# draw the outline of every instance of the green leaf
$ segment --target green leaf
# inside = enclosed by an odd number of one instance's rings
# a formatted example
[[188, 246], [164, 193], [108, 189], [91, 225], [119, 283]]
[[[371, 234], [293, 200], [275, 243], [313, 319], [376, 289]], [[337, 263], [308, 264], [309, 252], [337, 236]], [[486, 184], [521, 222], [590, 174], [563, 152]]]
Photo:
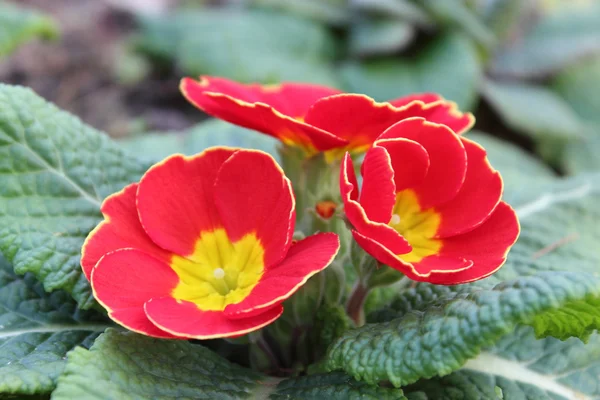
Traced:
[[347, 0], [305, 0], [301, 1], [291, 0], [253, 0], [253, 3], [257, 5], [268, 6], [294, 14], [305, 16], [318, 21], [328, 23], [334, 25], [343, 25], [349, 22], [351, 18], [351, 14], [347, 6]]
[[509, 127], [519, 132], [527, 135], [538, 141], [543, 141], [547, 139], [575, 140], [582, 137], [583, 124], [567, 103], [549, 89], [541, 86], [523, 83], [495, 82], [488, 79], [482, 87], [483, 94], [489, 103]]
[[564, 338], [575, 335], [586, 339], [593, 330], [600, 328], [600, 313], [597, 305], [600, 298], [600, 280], [597, 276], [597, 267], [600, 262], [600, 253], [593, 250], [600, 239], [600, 229], [596, 222], [600, 217], [600, 210], [597, 206], [600, 196], [600, 176], [588, 176], [549, 185], [544, 191], [526, 191], [512, 196], [522, 227], [521, 236], [511, 252], [506, 265], [490, 278], [473, 284], [453, 287], [439, 287], [427, 284], [419, 284], [399, 294], [399, 298], [387, 309], [369, 316], [369, 322], [379, 321], [347, 332], [330, 347], [326, 359], [328, 370], [341, 369], [357, 379], [373, 383], [388, 380], [396, 386], [411, 384], [420, 379], [449, 374], [477, 355], [483, 347], [492, 345], [520, 324], [533, 325], [538, 337], [553, 336]]
[[[590, 1], [573, 4], [566, 2], [549, 12], [522, 37], [515, 41], [513, 45], [498, 53], [492, 66], [492, 73], [499, 75], [507, 75], [519, 77], [533, 77], [553, 73], [584, 56], [595, 53], [600, 52], [600, 25], [598, 21], [600, 17], [600, 4]], [[528, 20], [526, 24], [532, 24]]]
[[88, 308], [94, 304], [90, 288], [80, 268], [80, 251], [84, 239], [102, 218], [99, 208], [102, 201], [106, 196], [139, 179], [146, 166], [127, 155], [107, 137], [65, 112], [59, 110], [25, 88], [0, 85], [0, 250], [13, 265], [18, 274], [33, 273], [47, 291], [62, 289], [72, 294], [81, 307]]
[[460, 399], [464, 400], [495, 399], [531, 399], [540, 400], [573, 399], [586, 400], [597, 399], [600, 394], [597, 384], [597, 378], [600, 362], [600, 335], [594, 334], [586, 344], [575, 338], [562, 341], [552, 338], [537, 341], [531, 327], [517, 327], [515, 332], [501, 339], [494, 347], [487, 349], [476, 358], [471, 360], [460, 370], [442, 378], [423, 380], [403, 388], [408, 399], [415, 400]]
[[359, 57], [371, 55], [390, 53], [400, 50], [407, 46], [413, 39], [415, 35], [415, 30], [412, 25], [400, 20], [386, 19], [363, 19], [352, 24], [349, 39], [349, 51], [351, 54]]
[[67, 293], [59, 291], [49, 294], [45, 293], [40, 284], [30, 275], [20, 277], [14, 274], [9, 263], [0, 256], [0, 397], [8, 394], [19, 395], [29, 395], [49, 393], [54, 389], [58, 377], [62, 372], [66, 364], [65, 357], [67, 352], [77, 346], [88, 346], [98, 334], [111, 325], [99, 313], [78, 311], [75, 303]]
[[355, 382], [347, 376], [340, 373], [315, 375], [283, 380], [264, 376], [256, 372], [231, 363], [202, 346], [183, 341], [154, 339], [130, 332], [120, 333], [114, 330], [107, 330], [95, 343], [89, 351], [79, 348], [69, 353], [65, 373], [60, 377], [57, 388], [53, 394], [53, 400], [70, 399], [117, 399], [121, 400], [136, 399], [234, 399], [248, 398], [259, 399], [319, 399], [325, 397], [332, 400], [359, 399], [390, 399], [403, 400], [402, 391], [386, 388], [370, 387], [364, 383]]
[[473, 39], [486, 48], [490, 48], [494, 46], [496, 42], [494, 35], [478, 17], [467, 5], [464, 0], [448, 0], [444, 1], [432, 0], [425, 0], [423, 3], [428, 12], [442, 25], [446, 26], [459, 28], [473, 38]]
[[473, 106], [477, 96], [477, 87], [481, 71], [475, 48], [468, 38], [460, 35], [447, 34], [430, 44], [414, 59], [403, 58], [383, 59], [360, 63], [356, 62], [350, 62], [343, 66], [340, 72], [346, 89], [350, 92], [364, 93], [380, 101], [385, 101], [409, 94], [429, 91], [439, 93], [448, 99], [457, 102], [461, 109], [468, 109]]
[[471, 131], [467, 133], [466, 137], [482, 145], [486, 149], [491, 165], [501, 173], [504, 183], [504, 193], [521, 190], [522, 186], [534, 183], [538, 184], [551, 182], [556, 179], [556, 174], [546, 165], [534, 156], [528, 153], [518, 146], [479, 131]]
[[600, 56], [579, 63], [566, 69], [556, 76], [551, 87], [572, 107], [575, 112], [586, 124], [585, 137], [580, 142], [568, 144], [565, 153], [563, 166], [568, 173], [573, 174], [600, 170], [600, 158], [598, 154], [600, 150], [600, 111]]
[[415, 25], [426, 28], [432, 28], [434, 25], [434, 21], [419, 5], [407, 0], [353, 0], [349, 5], [359, 13], [367, 13], [381, 16], [392, 17], [403, 20]]
[[278, 157], [276, 149], [279, 142], [272, 137], [216, 119], [212, 119], [201, 123], [183, 132], [155, 132], [120, 140], [119, 144], [131, 153], [141, 159], [149, 161], [158, 161], [172, 154], [177, 153], [192, 155], [212, 146], [224, 146], [259, 149]]
[[254, 82], [273, 83], [285, 80], [309, 82], [337, 86], [336, 78], [330, 64], [336, 52], [335, 41], [327, 29], [318, 23], [289, 15], [270, 12], [261, 12], [257, 10], [240, 13], [219, 10], [193, 11], [189, 10], [167, 16], [141, 19], [142, 35], [138, 42], [138, 47], [146, 53], [164, 59], [173, 59], [188, 75], [217, 75], [244, 82]]
[[48, 40], [57, 38], [59, 34], [58, 28], [55, 22], [50, 18], [37, 12], [15, 6], [0, 0], [0, 59], [9, 54], [22, 44], [36, 37]]
[[330, 399], [349, 400], [361, 400], [365, 399], [374, 400], [406, 400], [402, 390], [369, 385], [364, 382], [357, 382], [343, 373], [337, 372], [326, 374], [317, 374], [313, 375], [287, 379], [283, 381], [277, 386], [277, 390], [269, 397], [272, 400], [287, 400], [291, 399], [314, 400]]

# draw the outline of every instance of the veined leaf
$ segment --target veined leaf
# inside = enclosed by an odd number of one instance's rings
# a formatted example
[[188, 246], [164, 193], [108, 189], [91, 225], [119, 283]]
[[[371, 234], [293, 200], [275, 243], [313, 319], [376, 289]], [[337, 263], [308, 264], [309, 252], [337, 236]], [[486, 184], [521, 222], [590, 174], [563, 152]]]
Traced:
[[256, 372], [233, 364], [202, 346], [183, 341], [153, 339], [130, 332], [125, 333], [109, 330], [100, 337], [89, 351], [78, 347], [69, 354], [65, 373], [59, 380], [58, 386], [53, 395], [54, 400], [83, 398], [92, 400], [97, 399], [207, 399], [320, 399], [324, 397], [334, 400], [357, 399], [405, 400], [401, 390], [374, 387], [358, 382], [341, 373], [313, 375], [285, 380], [266, 377]]
[[71, 293], [82, 308], [89, 308], [93, 303], [91, 291], [80, 267], [80, 250], [85, 238], [101, 219], [100, 204], [106, 196], [139, 179], [146, 166], [127, 155], [104, 135], [83, 123], [78, 119], [56, 108], [25, 88], [0, 85], [0, 250], [13, 265], [17, 274], [32, 273], [42, 282], [46, 291], [61, 289]]
[[398, 58], [382, 59], [360, 63], [352, 62], [345, 64], [341, 70], [341, 78], [344, 82], [345, 89], [350, 92], [364, 93], [380, 101], [385, 101], [409, 94], [431, 91], [439, 93], [448, 99], [457, 102], [462, 109], [468, 109], [473, 106], [477, 96], [476, 91], [481, 72], [481, 67], [478, 60], [475, 47], [469, 39], [461, 35], [453, 34], [446, 34], [429, 45], [413, 60]]
[[45, 39], [55, 39], [59, 34], [58, 28], [54, 21], [50, 18], [37, 12], [18, 7], [0, 0], [0, 58], [9, 54], [23, 43], [35, 37], [39, 37]]
[[111, 325], [101, 314], [94, 312], [77, 310], [75, 303], [67, 293], [59, 291], [49, 294], [45, 293], [40, 284], [30, 275], [23, 277], [16, 276], [7, 261], [0, 256], [0, 397], [10, 395], [20, 396], [50, 393], [54, 388], [58, 377], [62, 372], [66, 364], [66, 353], [77, 346], [89, 346], [97, 335]]
[[435, 400], [444, 398], [469, 400], [490, 399], [502, 399], [569, 400], [591, 400], [600, 398], [600, 391], [597, 386], [597, 376], [600, 370], [600, 335], [594, 334], [586, 344], [575, 338], [564, 341], [552, 338], [537, 341], [530, 327], [520, 326], [513, 333], [503, 338], [494, 346], [487, 349], [474, 359], [468, 361], [462, 369], [442, 378], [423, 380], [403, 388], [408, 399], [421, 400]]
[[142, 159], [154, 162], [175, 153], [190, 155], [197, 153], [211, 146], [224, 146], [259, 149], [278, 157], [276, 150], [278, 144], [277, 140], [263, 134], [215, 119], [201, 123], [183, 132], [155, 132], [120, 140], [119, 144], [131, 153]]
[[420, 379], [446, 375], [456, 370], [480, 353], [482, 348], [493, 344], [520, 324], [533, 326], [538, 337], [553, 336], [563, 338], [575, 335], [586, 338], [600, 326], [600, 280], [596, 274], [600, 258], [596, 244], [600, 237], [600, 229], [596, 223], [600, 215], [597, 205], [600, 198], [600, 176], [588, 176], [583, 178], [552, 184], [543, 192], [525, 191], [511, 196], [522, 225], [521, 237], [511, 252], [506, 264], [498, 273], [484, 281], [450, 288], [433, 287], [427, 284], [421, 284], [400, 294], [403, 299], [396, 302], [387, 311], [376, 314], [369, 319], [380, 321], [347, 332], [330, 347], [326, 359], [328, 370], [341, 369], [358, 379], [373, 383], [388, 380], [396, 386], [408, 385]]

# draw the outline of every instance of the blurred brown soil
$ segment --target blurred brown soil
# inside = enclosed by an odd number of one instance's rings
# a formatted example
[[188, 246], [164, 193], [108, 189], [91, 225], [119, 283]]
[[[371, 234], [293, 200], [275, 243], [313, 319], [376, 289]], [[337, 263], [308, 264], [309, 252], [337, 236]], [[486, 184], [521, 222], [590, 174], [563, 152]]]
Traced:
[[108, 1], [100, 0], [11, 0], [11, 2], [45, 12], [57, 20], [61, 30], [60, 40], [53, 42], [32, 41], [21, 47], [13, 54], [0, 62], [0, 82], [28, 86], [46, 99], [80, 117], [83, 121], [116, 137], [123, 136], [135, 130], [178, 130], [186, 128], [201, 118], [185, 101], [178, 91], [179, 74], [173, 71], [153, 72], [145, 81], [132, 85], [121, 84], [114, 75], [115, 67], [124, 53], [127, 39], [135, 27], [134, 19], [128, 12], [117, 8]]

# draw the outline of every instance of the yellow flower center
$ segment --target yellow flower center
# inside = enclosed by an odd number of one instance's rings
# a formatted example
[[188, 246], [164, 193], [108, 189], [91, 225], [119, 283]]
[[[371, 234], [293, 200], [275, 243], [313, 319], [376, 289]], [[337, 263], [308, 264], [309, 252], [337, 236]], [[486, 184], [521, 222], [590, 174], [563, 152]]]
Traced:
[[432, 209], [422, 210], [419, 204], [418, 199], [413, 190], [407, 189], [396, 194], [396, 202], [389, 224], [407, 240], [412, 247], [412, 252], [398, 255], [404, 262], [419, 262], [424, 258], [438, 253], [442, 245], [441, 240], [433, 238], [437, 231], [441, 221], [440, 215]]
[[196, 243], [193, 254], [186, 258], [176, 255], [172, 257], [170, 265], [179, 277], [180, 281], [172, 292], [174, 299], [194, 302], [199, 309], [206, 311], [213, 310], [222, 311], [227, 305], [238, 303], [247, 297], [259, 281], [264, 271], [264, 250], [260, 242], [254, 233], [248, 234], [233, 244], [224, 229], [218, 229], [211, 232], [204, 232]]

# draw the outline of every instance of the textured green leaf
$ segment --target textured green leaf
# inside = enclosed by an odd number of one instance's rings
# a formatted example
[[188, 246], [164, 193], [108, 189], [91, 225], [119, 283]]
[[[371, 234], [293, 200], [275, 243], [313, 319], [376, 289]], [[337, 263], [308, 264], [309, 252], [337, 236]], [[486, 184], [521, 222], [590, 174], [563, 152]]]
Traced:
[[215, 118], [197, 125], [183, 132], [162, 132], [150, 133], [118, 141], [125, 149], [139, 158], [150, 161], [156, 161], [175, 153], [190, 155], [197, 153], [211, 146], [224, 146], [259, 149], [278, 157], [276, 149], [278, 141], [275, 139], [257, 132], [224, 122]]
[[504, 182], [504, 192], [518, 191], [524, 185], [534, 182], [537, 184], [550, 182], [556, 178], [556, 174], [547, 166], [539, 160], [519, 147], [508, 142], [478, 131], [469, 131], [466, 136], [480, 144], [486, 149], [490, 161], [493, 167], [497, 169], [501, 174]]
[[44, 39], [55, 39], [59, 34], [57, 24], [50, 18], [37, 12], [18, 7], [0, 0], [0, 58], [9, 54], [19, 46], [31, 39], [37, 37]]
[[583, 178], [552, 184], [545, 191], [526, 192], [512, 196], [522, 225], [521, 237], [511, 252], [506, 265], [497, 273], [484, 281], [449, 288], [420, 284], [401, 293], [400, 298], [387, 309], [369, 317], [369, 322], [380, 321], [347, 332], [330, 347], [326, 360], [329, 370], [342, 369], [357, 379], [373, 383], [388, 380], [397, 386], [407, 385], [420, 379], [449, 374], [477, 355], [483, 347], [493, 344], [520, 324], [533, 325], [539, 337], [552, 336], [563, 338], [574, 335], [585, 338], [600, 325], [600, 314], [597, 306], [600, 295], [600, 280], [596, 274], [600, 258], [596, 243], [600, 240], [600, 230], [596, 222], [600, 217], [600, 210], [597, 206], [600, 196], [600, 176], [588, 176]]
[[537, 341], [530, 327], [518, 327], [515, 332], [501, 339], [494, 347], [487, 349], [476, 358], [470, 361], [460, 370], [442, 378], [423, 380], [403, 388], [409, 400], [459, 399], [464, 400], [495, 399], [552, 400], [565, 399], [591, 400], [600, 398], [600, 390], [597, 384], [597, 377], [600, 370], [600, 335], [594, 334], [586, 344], [575, 338], [563, 341], [552, 338]]
[[336, 25], [342, 25], [348, 23], [351, 18], [351, 13], [347, 6], [347, 0], [305, 0], [301, 1], [293, 0], [253, 0], [253, 3], [257, 5], [269, 6], [277, 9], [284, 10], [290, 13], [301, 15], [320, 21]]
[[280, 13], [253, 11], [237, 13], [230, 10], [194, 11], [190, 10], [166, 16], [142, 19], [142, 35], [138, 45], [142, 51], [164, 59], [174, 59], [187, 75], [209, 74], [221, 76], [245, 82], [255, 82], [272, 83], [286, 80], [311, 82], [336, 86], [336, 79], [329, 63], [335, 55], [335, 42], [328, 30], [323, 26], [315, 22]]
[[524, 37], [520, 38], [512, 45], [497, 54], [492, 67], [492, 72], [499, 75], [508, 75], [522, 77], [529, 77], [543, 75], [555, 72], [582, 57], [600, 51], [600, 4], [594, 1], [573, 3], [569, 2], [563, 2], [553, 10], [546, 13], [537, 24], [534, 24]]
[[534, 138], [538, 141], [542, 141], [546, 138], [568, 140], [574, 140], [582, 137], [583, 124], [566, 102], [550, 90], [544, 87], [532, 84], [495, 82], [488, 80], [483, 87], [483, 94], [490, 104], [510, 128]]
[[459, 35], [447, 34], [438, 39], [422, 50], [414, 60], [405, 58], [383, 59], [360, 63], [350, 62], [343, 66], [340, 73], [347, 91], [367, 94], [379, 101], [384, 101], [410, 94], [428, 91], [437, 92], [450, 100], [457, 102], [462, 109], [467, 109], [473, 106], [477, 96], [476, 92], [481, 70], [475, 48], [468, 38]]
[[22, 396], [48, 393], [54, 389], [58, 377], [62, 372], [66, 364], [65, 359], [66, 353], [76, 346], [88, 346], [98, 334], [110, 325], [103, 316], [94, 312], [83, 312], [77, 309], [75, 303], [67, 293], [59, 291], [49, 294], [45, 293], [40, 284], [30, 275], [23, 277], [16, 276], [7, 261], [0, 256], [0, 397], [10, 394]]
[[79, 263], [81, 247], [86, 236], [102, 218], [99, 210], [102, 199], [138, 179], [146, 167], [127, 155], [104, 135], [85, 125], [78, 119], [56, 108], [25, 88], [0, 85], [0, 249], [11, 263], [18, 274], [33, 273], [43, 284], [46, 291], [61, 289], [72, 294], [81, 307], [87, 308], [93, 304], [92, 295]]
[[342, 373], [322, 374], [282, 380], [266, 377], [256, 372], [231, 363], [202, 346], [183, 341], [151, 339], [131, 332], [121, 333], [108, 329], [95, 343], [89, 351], [79, 348], [69, 353], [67, 366], [64, 375], [60, 377], [58, 386], [53, 395], [53, 400], [70, 399], [117, 399], [121, 400], [136, 399], [239, 399], [243, 398], [262, 399], [320, 399], [324, 397], [334, 400], [357, 399], [386, 399], [403, 400], [402, 391], [395, 389], [371, 387], [364, 383], [356, 382]]
[[388, 19], [364, 19], [354, 23], [351, 27], [349, 42], [349, 50], [352, 55], [359, 56], [363, 56], [390, 53], [403, 49], [411, 42], [415, 35], [415, 30], [412, 25], [400, 20]]
[[363, 382], [357, 382], [343, 373], [336, 372], [327, 374], [317, 374], [313, 375], [287, 379], [281, 382], [277, 387], [276, 391], [269, 396], [270, 400], [287, 400], [291, 399], [314, 400], [331, 399], [346, 400], [406, 400], [403, 394], [402, 390], [374, 386], [370, 386]]
[[585, 136], [580, 142], [567, 144], [563, 165], [567, 173], [575, 174], [582, 172], [596, 171], [600, 170], [600, 132], [600, 84], [600, 57], [596, 57], [574, 65], [561, 72], [554, 80], [552, 87], [572, 107], [575, 113], [586, 123]]

